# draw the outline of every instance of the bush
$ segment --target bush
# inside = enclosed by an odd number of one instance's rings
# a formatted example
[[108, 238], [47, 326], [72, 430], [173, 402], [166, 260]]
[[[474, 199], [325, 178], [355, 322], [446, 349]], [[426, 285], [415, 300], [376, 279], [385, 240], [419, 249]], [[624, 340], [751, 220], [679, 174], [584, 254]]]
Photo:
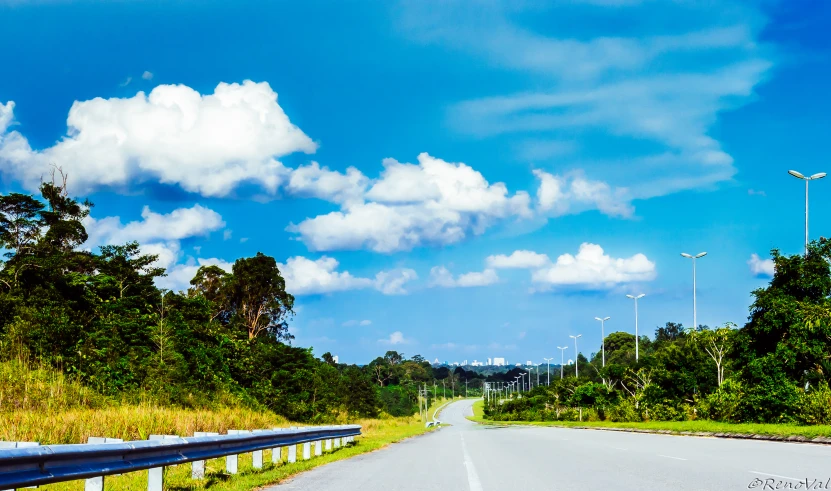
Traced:
[[717, 388], [714, 392], [699, 399], [696, 405], [696, 412], [698, 417], [717, 421], [728, 422], [736, 422], [739, 418], [739, 405], [742, 395], [742, 385], [738, 380], [732, 379], [726, 379], [723, 383], [721, 387]]
[[831, 424], [831, 390], [825, 381], [814, 387], [810, 388], [801, 395], [801, 403], [797, 417], [800, 422], [804, 424]]
[[610, 421], [617, 422], [639, 422], [643, 420], [640, 413], [639, 409], [636, 408], [634, 402], [629, 399], [623, 399], [616, 404], [610, 407], [607, 412]]

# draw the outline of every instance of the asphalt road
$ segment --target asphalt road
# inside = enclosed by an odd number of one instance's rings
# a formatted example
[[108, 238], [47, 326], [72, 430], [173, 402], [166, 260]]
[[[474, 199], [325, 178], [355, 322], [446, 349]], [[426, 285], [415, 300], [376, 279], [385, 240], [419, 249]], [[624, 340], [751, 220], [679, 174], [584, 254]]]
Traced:
[[411, 490], [488, 491], [522, 490], [668, 490], [831, 489], [831, 446], [805, 444], [676, 436], [540, 427], [498, 427], [478, 425], [465, 419], [471, 412], [472, 401], [459, 401], [448, 406], [440, 415], [441, 420], [452, 425], [429, 434], [404, 441], [382, 450], [323, 466], [295, 477], [292, 481], [270, 488], [274, 491], [304, 490], [373, 491]]

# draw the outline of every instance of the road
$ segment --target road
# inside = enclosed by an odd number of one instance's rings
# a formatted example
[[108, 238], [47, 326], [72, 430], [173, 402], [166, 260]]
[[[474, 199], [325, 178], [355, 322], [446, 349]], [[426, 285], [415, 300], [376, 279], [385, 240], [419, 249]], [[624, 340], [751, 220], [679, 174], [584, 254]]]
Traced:
[[497, 427], [474, 424], [464, 417], [472, 413], [472, 400], [451, 403], [440, 415], [440, 420], [452, 425], [426, 435], [406, 440], [382, 450], [316, 468], [269, 490], [406, 491], [448, 490], [493, 491], [519, 490], [526, 491], [591, 489], [606, 490], [733, 490], [748, 489], [831, 489], [831, 446], [791, 443], [692, 437], [541, 427]]

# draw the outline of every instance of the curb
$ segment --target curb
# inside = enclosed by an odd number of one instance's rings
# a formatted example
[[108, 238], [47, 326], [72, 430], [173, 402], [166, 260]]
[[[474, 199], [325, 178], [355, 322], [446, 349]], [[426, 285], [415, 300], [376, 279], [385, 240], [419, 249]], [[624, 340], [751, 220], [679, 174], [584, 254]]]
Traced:
[[[531, 425], [512, 422], [504, 422], [509, 424], [503, 426], [545, 427], [569, 429], [576, 429], [623, 432], [657, 434], [677, 436], [686, 436], [749, 440], [815, 444], [826, 445], [831, 445], [831, 437], [826, 437], [820, 436], [812, 438], [799, 435], [773, 435], [738, 433], [722, 432], [704, 432], [661, 430], [630, 428], [624, 428], [589, 426], [542, 425]], [[503, 422], [493, 421], [490, 421], [479, 424], [498, 425]]]

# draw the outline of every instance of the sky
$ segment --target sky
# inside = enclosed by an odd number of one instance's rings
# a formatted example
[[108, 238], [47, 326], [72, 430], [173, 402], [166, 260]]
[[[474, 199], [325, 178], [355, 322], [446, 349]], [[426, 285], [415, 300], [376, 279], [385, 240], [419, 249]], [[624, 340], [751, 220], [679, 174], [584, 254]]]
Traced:
[[[635, 331], [635, 307], [626, 294], [646, 294], [638, 302], [638, 333], [650, 335], [668, 321], [693, 324], [693, 263], [679, 253], [709, 253], [696, 261], [697, 322], [711, 326], [746, 322], [752, 290], [765, 286], [772, 273], [771, 248], [795, 255], [804, 247], [805, 184], [786, 174], [792, 168], [807, 175], [831, 170], [828, 160], [831, 4], [818, 0], [732, 2], [637, 0], [337, 2], [0, 0], [0, 192], [33, 192], [55, 165], [66, 172], [71, 193], [96, 203], [86, 223], [90, 248], [136, 240], [169, 271], [158, 286], [182, 291], [201, 264], [230, 268], [234, 260], [261, 252], [275, 258], [296, 301], [292, 344], [338, 355], [341, 362], [365, 364], [388, 350], [449, 362], [503, 357], [512, 363], [554, 357], [566, 345], [565, 358], [574, 358], [574, 334], [584, 355], [600, 350], [600, 317], [610, 316], [605, 332]], [[831, 178], [810, 183], [810, 236], [816, 238], [831, 229]]]

